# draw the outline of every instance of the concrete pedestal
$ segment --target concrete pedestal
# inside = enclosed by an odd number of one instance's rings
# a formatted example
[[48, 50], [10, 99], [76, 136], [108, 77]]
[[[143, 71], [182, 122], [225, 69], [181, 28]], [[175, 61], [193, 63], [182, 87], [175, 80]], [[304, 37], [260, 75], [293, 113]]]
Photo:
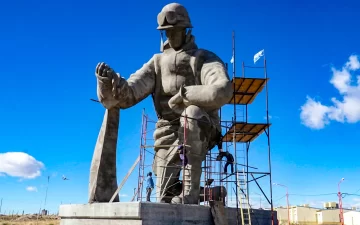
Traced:
[[[115, 203], [104, 203], [82, 204], [61, 205], [59, 211], [59, 215], [61, 219], [60, 225], [195, 225], [212, 225], [214, 224], [210, 209], [208, 206], [172, 204], [161, 203], [129, 202], [119, 202]], [[267, 210], [252, 210], [251, 216], [252, 224], [255, 225], [271, 225], [271, 211]], [[225, 208], [225, 212], [229, 225], [236, 225], [236, 218], [237, 212], [236, 208]], [[276, 222], [276, 213], [274, 210], [274, 219]]]

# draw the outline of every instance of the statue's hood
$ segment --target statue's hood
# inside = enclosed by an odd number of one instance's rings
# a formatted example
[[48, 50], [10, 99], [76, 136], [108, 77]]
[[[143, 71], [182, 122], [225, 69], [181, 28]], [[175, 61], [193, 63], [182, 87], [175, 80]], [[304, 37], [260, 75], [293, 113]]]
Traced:
[[[198, 48], [195, 42], [195, 36], [191, 35], [190, 36], [189, 42], [188, 40], [183, 46], [182, 46], [180, 51], [185, 51], [193, 49], [198, 49]], [[164, 43], [164, 53], [167, 50], [172, 49], [167, 39]]]

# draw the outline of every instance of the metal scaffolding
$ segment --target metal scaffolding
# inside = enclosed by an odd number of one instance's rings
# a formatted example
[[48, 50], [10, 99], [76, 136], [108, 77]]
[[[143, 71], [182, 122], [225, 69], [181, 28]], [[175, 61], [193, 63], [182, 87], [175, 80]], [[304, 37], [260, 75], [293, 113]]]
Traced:
[[[230, 102], [233, 106], [233, 114], [232, 121], [222, 121], [222, 125], [226, 127], [226, 132], [222, 140], [227, 143], [227, 148], [231, 148], [235, 156], [235, 181], [230, 179], [230, 182], [235, 182], [237, 188], [235, 192], [237, 200], [236, 205], [238, 209], [238, 224], [240, 219], [243, 224], [251, 224], [251, 206], [249, 200], [249, 183], [255, 182], [269, 204], [273, 215], [272, 187], [271, 166], [270, 131], [268, 103], [268, 80], [265, 56], [263, 66], [246, 66], [244, 62], [242, 64], [242, 77], [236, 76], [235, 57], [235, 36], [233, 32], [233, 70], [232, 72], [233, 96]], [[257, 172], [253, 170], [257, 168], [249, 166], [249, 154], [251, 143], [264, 132], [266, 135], [267, 141], [268, 167], [268, 171]], [[266, 123], [249, 123], [248, 108], [253, 102], [257, 96], [265, 88], [266, 112]], [[264, 69], [264, 78], [250, 78], [245, 75], [245, 68], [254, 69]], [[269, 192], [267, 196], [257, 180], [264, 177], [269, 177]], [[226, 176], [227, 182], [229, 182], [229, 178]]]
[[[234, 173], [224, 174], [224, 161], [217, 159], [218, 152], [216, 148], [209, 150], [203, 163], [202, 170], [201, 185], [202, 187], [200, 196], [204, 205], [209, 205], [209, 202], [214, 200], [212, 191], [214, 187], [220, 187], [225, 186], [227, 193], [226, 199], [219, 199], [228, 205], [231, 184], [235, 185], [236, 206], [238, 213], [238, 224], [251, 224], [251, 205], [249, 201], [250, 190], [249, 189], [249, 183], [254, 182], [265, 198], [270, 206], [272, 215], [272, 221], [274, 225], [273, 211], [272, 188], [271, 163], [270, 132], [270, 127], [268, 103], [268, 81], [266, 61], [265, 56], [263, 66], [246, 66], [243, 61], [241, 76], [236, 76], [235, 57], [235, 35], [233, 31], [233, 52], [232, 73], [233, 95], [230, 101], [227, 105], [231, 105], [233, 113], [231, 121], [227, 120], [223, 120], [225, 110], [220, 109], [221, 126], [223, 135], [222, 140], [225, 143], [224, 150], [228, 151], [234, 155]], [[152, 151], [147, 150], [154, 148], [148, 142], [149, 138], [146, 136], [150, 133], [147, 128], [149, 122], [154, 122], [143, 112], [142, 119], [140, 147], [140, 161], [138, 175], [138, 186], [133, 199], [137, 196], [137, 201], [143, 201], [143, 184], [145, 177], [144, 171], [146, 167], [145, 162], [146, 154]], [[252, 142], [263, 133], [265, 133], [267, 141], [267, 170], [259, 172], [256, 167], [249, 165], [249, 153]], [[255, 98], [265, 89], [265, 97], [266, 123], [261, 123], [249, 122], [248, 108], [253, 103]], [[263, 69], [264, 73], [264, 78], [252, 78], [245, 75], [248, 69]], [[266, 193], [257, 180], [263, 178], [269, 178], [269, 191]], [[184, 127], [184, 145], [186, 145], [186, 124]], [[185, 166], [182, 165], [182, 176], [184, 181]]]
[[[144, 109], [142, 115], [142, 120], [141, 129], [139, 161], [138, 172], [138, 186], [135, 190], [134, 196], [131, 201], [135, 201], [135, 197], [140, 202], [144, 200], [143, 194], [144, 188], [144, 182], [146, 179], [145, 170], [153, 165], [150, 164], [146, 165], [147, 154], [152, 155], [151, 159], [152, 158], [158, 157], [158, 160], [167, 160], [159, 157], [154, 153], [154, 139], [147, 136], [153, 134], [154, 129], [150, 130], [148, 128], [149, 123], [155, 124], [157, 122], [149, 118]], [[183, 154], [186, 155], [186, 148], [190, 146], [187, 145], [187, 133], [186, 129], [188, 128], [188, 118], [185, 112], [184, 121], [184, 128], [183, 132], [173, 131], [178, 133], [183, 136], [183, 143], [180, 144], [183, 146]], [[181, 167], [182, 174], [182, 181], [175, 183], [174, 186], [178, 183], [184, 185], [185, 175], [184, 171], [187, 170], [184, 159], [181, 165], [174, 164], [170, 166], [175, 167]], [[162, 145], [156, 147], [179, 147], [179, 145]], [[159, 175], [155, 178], [160, 179], [166, 178]], [[155, 190], [157, 191], [151, 195], [155, 195], [160, 190]], [[184, 196], [182, 196], [182, 201], [184, 201]], [[176, 177], [174, 175], [172, 178]]]
[[[148, 117], [145, 113], [145, 110], [143, 110], [142, 117], [141, 131], [140, 144], [140, 158], [138, 174], [138, 185], [136, 194], [137, 196], [137, 201], [141, 201], [142, 199], [143, 187], [143, 183], [145, 179], [145, 167], [146, 167], [145, 163], [146, 149], [147, 131]], [[134, 199], [133, 197], [132, 201]]]

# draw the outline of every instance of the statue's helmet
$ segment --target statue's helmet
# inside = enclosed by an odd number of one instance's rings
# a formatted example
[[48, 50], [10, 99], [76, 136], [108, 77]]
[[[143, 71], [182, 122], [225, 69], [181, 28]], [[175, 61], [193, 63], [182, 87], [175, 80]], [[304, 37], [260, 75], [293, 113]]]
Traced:
[[186, 9], [183, 5], [176, 3], [171, 3], [165, 6], [164, 6], [160, 13], [158, 14], [157, 19], [158, 25], [157, 29], [160, 30], [165, 30], [171, 28], [179, 27], [186, 28], [192, 28], [192, 26], [188, 13]]

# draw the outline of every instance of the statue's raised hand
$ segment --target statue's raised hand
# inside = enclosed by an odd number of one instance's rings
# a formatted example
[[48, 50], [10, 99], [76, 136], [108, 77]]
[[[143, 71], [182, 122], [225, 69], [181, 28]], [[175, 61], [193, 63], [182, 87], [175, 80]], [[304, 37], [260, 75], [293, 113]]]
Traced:
[[103, 77], [106, 77], [111, 79], [115, 77], [116, 75], [116, 74], [112, 68], [110, 68], [110, 66], [103, 62], [99, 63], [98, 63], [96, 67], [96, 72], [95, 70], [96, 75]]
[[110, 109], [116, 106], [118, 102], [116, 99], [116, 97], [118, 93], [118, 89], [117, 84], [119, 83], [119, 79], [120, 79], [119, 75], [115, 73], [113, 69], [112, 69], [106, 64], [102, 62], [97, 64], [95, 73], [97, 78], [97, 93], [99, 101], [106, 107], [104, 108]]

